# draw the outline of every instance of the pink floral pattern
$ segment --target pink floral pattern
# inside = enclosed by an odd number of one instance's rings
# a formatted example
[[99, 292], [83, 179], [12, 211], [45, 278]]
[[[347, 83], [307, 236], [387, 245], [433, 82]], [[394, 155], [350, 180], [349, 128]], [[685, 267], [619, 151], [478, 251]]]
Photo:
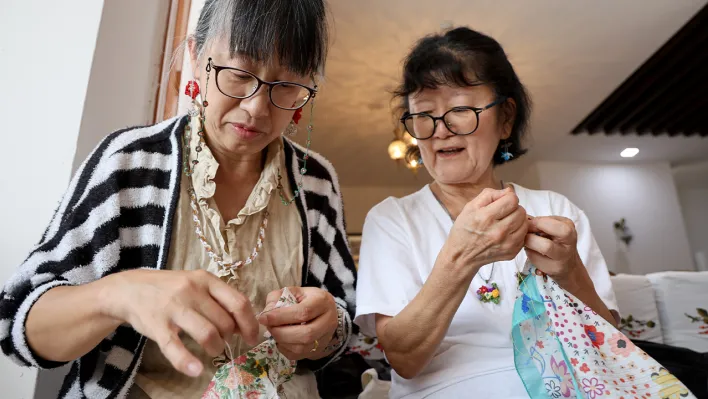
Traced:
[[[268, 339], [245, 354], [237, 357], [219, 368], [201, 399], [277, 399], [284, 398], [283, 384], [291, 379], [295, 371], [296, 362], [291, 361], [278, 351], [275, 340], [268, 335]], [[286, 287], [274, 308], [289, 306], [298, 302]]]
[[594, 398], [604, 395], [605, 385], [600, 383], [600, 382], [597, 378], [593, 378], [587, 379], [587, 378], [582, 380], [583, 385], [583, 389], [590, 399], [596, 399]]
[[631, 354], [635, 352], [635, 345], [626, 336], [621, 333], [616, 333], [609, 339], [608, 343], [610, 346], [611, 350], [615, 355], [624, 357], [625, 358], [629, 357]]
[[220, 399], [218, 392], [216, 390], [216, 385], [215, 381], [212, 380], [209, 385], [206, 391], [202, 397], [202, 399]]
[[562, 396], [567, 398], [571, 396], [571, 392], [573, 388], [573, 382], [567, 365], [564, 360], [556, 361], [555, 357], [551, 357], [551, 369], [560, 379], [560, 391], [559, 391]]
[[522, 294], [518, 295], [514, 308], [512, 334], [517, 371], [525, 385], [531, 398], [584, 398], [594, 399], [617, 398], [661, 398], [666, 396], [664, 392], [680, 392], [682, 399], [695, 398], [682, 383], [636, 346], [620, 331], [579, 300], [559, 286], [552, 278], [535, 273], [534, 267], [520, 285]]

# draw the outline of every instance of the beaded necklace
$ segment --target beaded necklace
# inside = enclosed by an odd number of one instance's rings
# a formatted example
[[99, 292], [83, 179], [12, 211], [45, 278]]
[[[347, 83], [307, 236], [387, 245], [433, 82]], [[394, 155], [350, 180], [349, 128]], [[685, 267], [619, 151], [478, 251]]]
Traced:
[[[187, 124], [183, 137], [183, 172], [189, 179], [189, 187], [188, 192], [190, 199], [190, 205], [192, 209], [192, 218], [196, 234], [206, 253], [219, 266], [216, 274], [220, 277], [230, 276], [229, 280], [237, 278], [236, 272], [243, 266], [251, 264], [256, 259], [265, 239], [269, 214], [266, 210], [260, 227], [256, 245], [246, 259], [232, 262], [226, 262], [221, 255], [215, 252], [213, 247], [208, 243], [202, 229], [201, 223], [199, 219], [199, 207], [198, 202], [191, 178], [194, 172], [194, 167], [198, 164], [198, 160], [189, 161], [191, 150], [190, 146], [192, 129], [192, 118], [197, 117], [199, 125], [198, 129], [199, 143], [195, 148], [196, 153], [200, 153], [206, 145], [204, 137], [204, 118], [190, 114], [190, 119]], [[312, 123], [314, 106], [314, 96], [313, 96], [310, 109], [310, 119], [307, 129], [308, 133], [305, 154], [303, 158], [303, 165], [300, 171], [300, 179], [293, 193], [293, 198], [288, 200], [285, 194], [281, 174], [279, 168], [277, 176], [278, 181], [277, 188], [281, 202], [285, 206], [292, 204], [300, 195], [303, 185], [304, 176], [307, 172], [307, 161], [309, 157], [311, 142], [311, 136], [313, 129]]]
[[[222, 255], [218, 254], [208, 242], [203, 231], [199, 217], [199, 206], [197, 197], [191, 179], [194, 169], [189, 167], [189, 144], [191, 137], [191, 130], [188, 123], [184, 136], [184, 151], [185, 156], [183, 160], [185, 175], [189, 177], [189, 183], [188, 194], [190, 198], [190, 204], [192, 211], [192, 219], [196, 234], [198, 238], [209, 258], [217, 264], [218, 270], [215, 274], [220, 277], [230, 276], [229, 280], [236, 279], [238, 270], [243, 266], [251, 264], [257, 257], [259, 252], [262, 248], [266, 235], [266, 231], [269, 215], [268, 210], [264, 211], [264, 217], [260, 227], [256, 244], [246, 259], [230, 262], [225, 261]], [[198, 149], [201, 149], [201, 143]], [[194, 162], [193, 166], [197, 165]]]

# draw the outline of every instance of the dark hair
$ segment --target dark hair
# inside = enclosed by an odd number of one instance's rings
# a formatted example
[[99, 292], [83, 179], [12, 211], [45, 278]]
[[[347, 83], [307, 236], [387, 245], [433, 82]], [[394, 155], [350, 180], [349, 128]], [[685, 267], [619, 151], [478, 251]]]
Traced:
[[277, 57], [277, 61], [290, 70], [301, 75], [308, 75], [318, 73], [323, 75], [328, 43], [328, 30], [324, 0], [206, 0], [200, 15], [194, 34], [197, 53], [201, 56], [208, 42], [217, 38], [225, 38], [229, 40], [230, 56], [244, 55], [257, 61], [270, 62]]
[[[511, 98], [516, 102], [515, 120], [508, 140], [509, 146], [508, 150], [516, 159], [527, 152], [520, 143], [527, 130], [530, 115], [531, 101], [525, 88], [519, 79], [500, 44], [489, 36], [465, 27], [460, 27], [441, 34], [436, 34], [425, 37], [417, 42], [405, 60], [403, 71], [403, 82], [394, 93], [396, 98], [400, 98], [403, 111], [409, 111], [408, 96], [424, 89], [434, 89], [443, 85], [470, 86], [483, 82], [492, 85], [497, 96]], [[493, 161], [495, 166], [505, 162], [499, 150], [494, 153]], [[501, 106], [510, 106], [507, 102]]]

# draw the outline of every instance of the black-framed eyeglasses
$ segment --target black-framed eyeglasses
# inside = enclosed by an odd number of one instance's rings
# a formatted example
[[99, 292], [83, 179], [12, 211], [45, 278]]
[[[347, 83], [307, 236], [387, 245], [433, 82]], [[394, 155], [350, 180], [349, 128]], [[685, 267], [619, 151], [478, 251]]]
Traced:
[[501, 97], [482, 108], [462, 106], [452, 108], [439, 117], [435, 117], [427, 113], [405, 114], [400, 120], [409, 134], [419, 140], [425, 140], [430, 138], [434, 135], [438, 121], [443, 121], [446, 128], [452, 133], [456, 135], [468, 135], [474, 133], [477, 129], [479, 125], [479, 114], [484, 111], [502, 103], [507, 100], [507, 97]]
[[274, 82], [264, 81], [254, 74], [248, 71], [236, 68], [215, 65], [210, 57], [205, 71], [210, 72], [212, 68], [215, 72], [215, 79], [217, 87], [221, 93], [228, 97], [239, 99], [246, 99], [256, 94], [263, 84], [269, 87], [269, 97], [272, 104], [281, 109], [288, 110], [296, 110], [305, 106], [310, 99], [315, 97], [317, 92], [317, 85], [313, 88], [295, 82], [283, 81], [278, 81]]

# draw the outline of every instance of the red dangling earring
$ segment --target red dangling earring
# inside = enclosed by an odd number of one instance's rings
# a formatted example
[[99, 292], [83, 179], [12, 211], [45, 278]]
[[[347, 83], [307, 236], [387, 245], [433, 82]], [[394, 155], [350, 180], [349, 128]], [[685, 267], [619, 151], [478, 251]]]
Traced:
[[295, 124], [298, 124], [302, 116], [302, 108], [300, 108], [295, 111], [295, 112], [292, 119]]
[[197, 96], [200, 92], [199, 83], [195, 80], [190, 80], [187, 84], [185, 90], [185, 94], [189, 96], [192, 100], [195, 100]]
[[187, 84], [185, 88], [185, 95], [189, 96], [192, 100], [192, 106], [189, 110], [188, 113], [191, 117], [195, 117], [199, 115], [200, 111], [198, 106], [196, 102], [196, 98], [200, 93], [199, 83], [195, 80], [190, 80]]
[[289, 136], [294, 136], [298, 133], [297, 125], [302, 116], [302, 108], [298, 109], [297, 109], [293, 115], [291, 122], [288, 125], [284, 133]]

